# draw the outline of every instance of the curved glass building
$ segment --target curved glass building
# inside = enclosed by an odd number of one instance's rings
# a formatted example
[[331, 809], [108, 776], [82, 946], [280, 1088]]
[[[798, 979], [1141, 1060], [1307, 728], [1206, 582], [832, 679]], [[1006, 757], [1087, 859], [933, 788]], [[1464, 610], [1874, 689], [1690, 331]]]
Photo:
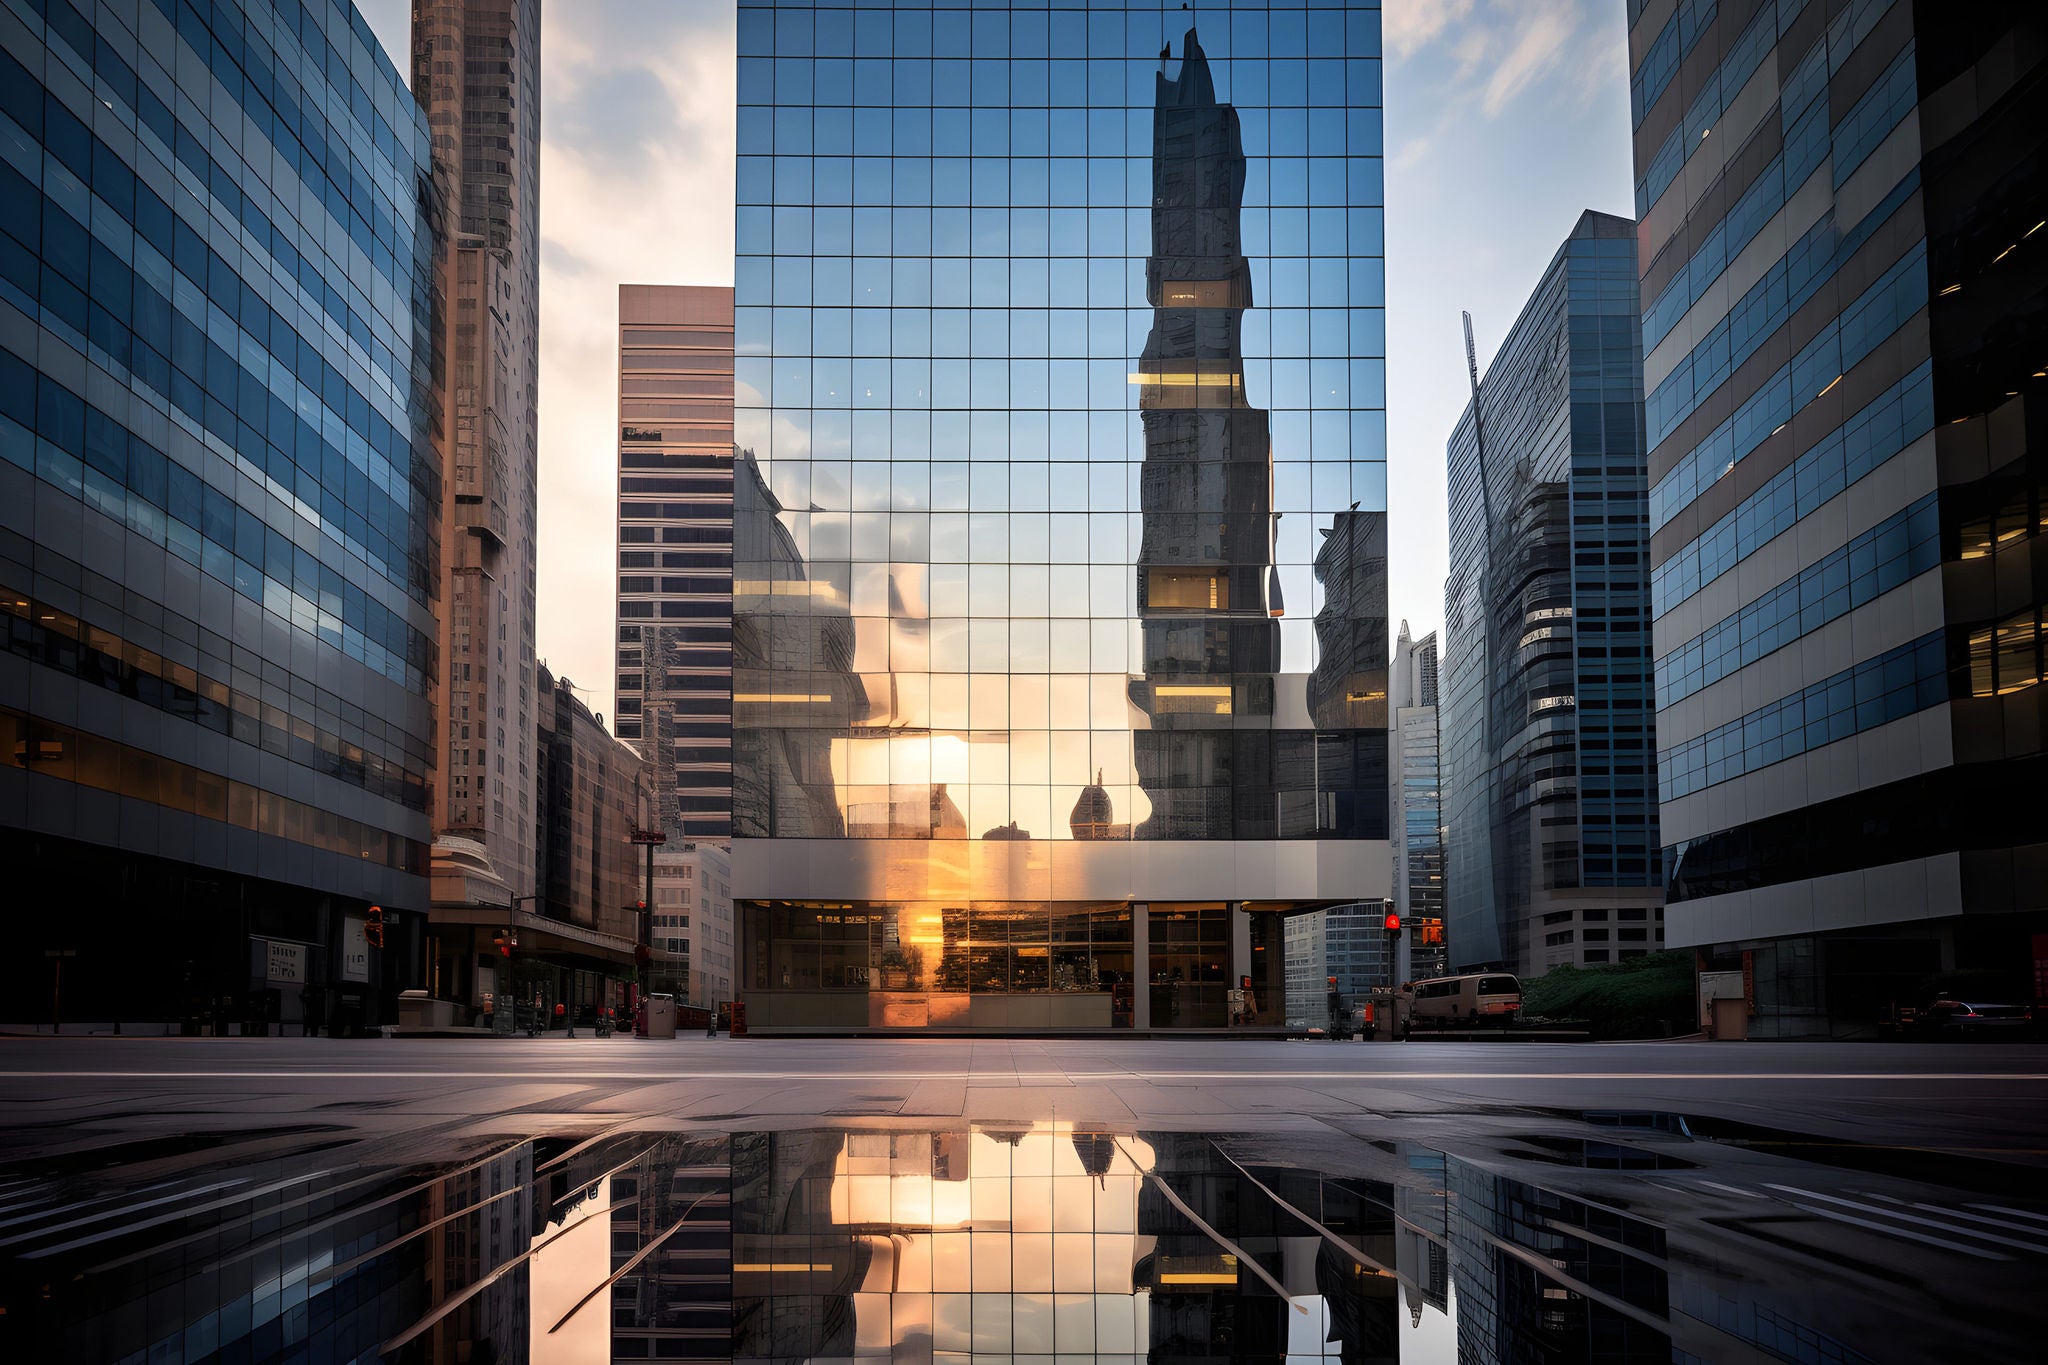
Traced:
[[4, 978], [15, 1002], [51, 1000], [59, 975], [66, 1014], [244, 1031], [391, 1022], [398, 988], [418, 980], [425, 905], [440, 469], [430, 435], [433, 298], [429, 132], [420, 108], [354, 6], [333, 0], [229, 0], [197, 7], [158, 0], [94, 7], [56, 1], [13, 8], [0, 25], [0, 616], [0, 835], [19, 932]]

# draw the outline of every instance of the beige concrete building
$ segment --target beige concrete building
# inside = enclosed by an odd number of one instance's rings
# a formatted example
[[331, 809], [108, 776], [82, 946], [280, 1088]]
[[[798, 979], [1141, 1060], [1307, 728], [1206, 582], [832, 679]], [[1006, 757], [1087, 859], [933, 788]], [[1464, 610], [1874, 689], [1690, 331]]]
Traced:
[[534, 894], [536, 589], [539, 62], [539, 0], [439, 0], [413, 9], [413, 88], [431, 127], [435, 192], [442, 225], [437, 241], [434, 381], [441, 421], [434, 433], [442, 464], [438, 724], [430, 797], [435, 836], [431, 894], [435, 907], [503, 905]]
[[677, 1000], [711, 1009], [733, 998], [735, 940], [729, 853], [715, 843], [674, 841], [656, 853], [651, 939], [657, 973], [651, 989], [663, 990], [661, 971], [666, 963]]
[[734, 312], [731, 287], [626, 285], [619, 290], [620, 390], [618, 439], [617, 734], [640, 745], [654, 771], [659, 803], [657, 826], [676, 840], [730, 839], [732, 816], [732, 688]]

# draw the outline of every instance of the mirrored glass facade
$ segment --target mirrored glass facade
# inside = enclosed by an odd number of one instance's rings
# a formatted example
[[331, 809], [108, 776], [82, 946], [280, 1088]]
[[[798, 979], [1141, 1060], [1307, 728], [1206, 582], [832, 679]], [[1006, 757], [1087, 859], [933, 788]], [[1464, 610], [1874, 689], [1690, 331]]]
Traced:
[[[1094, 898], [1349, 899], [1384, 875], [1387, 828], [1383, 238], [1378, 8], [1208, 7], [1201, 14], [1136, 2], [1125, 8], [742, 5], [739, 21], [734, 701], [736, 880], [741, 896]], [[1204, 885], [1155, 887], [1202, 867]]]
[[[416, 972], [426, 882], [439, 471], [429, 437], [432, 291], [427, 122], [355, 8], [328, 0], [236, 0], [196, 8], [160, 0], [100, 7], [52, 1], [12, 8], [0, 28], [0, 617], [0, 835], [33, 939], [16, 952], [15, 998], [48, 997], [43, 945], [79, 954], [65, 989], [98, 1018], [185, 1018], [243, 1027], [389, 1020], [399, 980]], [[92, 904], [89, 928], [55, 907]], [[381, 950], [368, 930], [374, 904], [385, 920]]]

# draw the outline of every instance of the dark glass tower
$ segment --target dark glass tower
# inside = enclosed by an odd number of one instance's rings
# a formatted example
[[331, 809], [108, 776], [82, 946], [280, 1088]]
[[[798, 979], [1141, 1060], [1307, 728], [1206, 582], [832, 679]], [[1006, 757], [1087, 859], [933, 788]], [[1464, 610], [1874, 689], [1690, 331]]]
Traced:
[[1499, 967], [1532, 975], [1554, 966], [1616, 962], [1660, 947], [1661, 924], [1646, 570], [1639, 326], [1634, 280], [1634, 223], [1591, 211], [1582, 215], [1495, 356], [1447, 447], [1451, 533], [1439, 704], [1446, 930], [1453, 969]]
[[2048, 801], [2048, 689], [2043, 686], [2048, 378], [2048, 13], [2018, 0], [1837, 5], [1777, 0], [1738, 7], [1630, 5], [1643, 312], [1661, 800], [1672, 943], [1705, 951], [1753, 983], [1751, 1033], [1782, 1037], [1867, 1032], [1892, 1008], [1942, 993], [1961, 971], [1986, 998], [2022, 1001], [2048, 993]]
[[397, 990], [418, 983], [425, 911], [440, 466], [430, 435], [433, 290], [428, 122], [358, 11], [334, 0], [194, 6], [153, 0], [120, 6], [18, 6], [5, 24], [0, 87], [9, 150], [0, 166], [0, 603], [8, 630], [0, 664], [0, 825], [17, 938], [3, 958], [9, 999], [49, 1001], [56, 962], [71, 1017], [190, 1022], [196, 1027], [357, 1026], [394, 1020]]
[[[1273, 565], [1272, 462], [1268, 414], [1246, 400], [1241, 341], [1242, 315], [1253, 303], [1250, 265], [1240, 249], [1245, 163], [1237, 111], [1217, 100], [1207, 57], [1191, 28], [1176, 77], [1157, 73], [1153, 124], [1151, 254], [1146, 267], [1146, 292], [1154, 320], [1136, 369], [1145, 446], [1140, 476], [1141, 535], [1136, 567], [1144, 678], [1131, 692], [1151, 726], [1136, 733], [1137, 774], [1154, 810], [1140, 837], [1230, 837], [1233, 832], [1232, 729], [1238, 716], [1272, 717], [1273, 676], [1279, 671], [1279, 582]], [[1256, 803], [1248, 803], [1248, 823], [1273, 828]]]

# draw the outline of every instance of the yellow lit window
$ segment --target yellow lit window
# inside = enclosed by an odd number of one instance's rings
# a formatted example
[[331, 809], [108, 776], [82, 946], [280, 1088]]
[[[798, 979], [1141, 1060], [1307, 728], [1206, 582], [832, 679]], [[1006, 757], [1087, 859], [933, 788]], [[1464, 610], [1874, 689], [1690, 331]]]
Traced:
[[1160, 609], [1225, 610], [1229, 608], [1229, 582], [1223, 575], [1201, 570], [1155, 569], [1148, 569], [1146, 580], [1147, 607]]

